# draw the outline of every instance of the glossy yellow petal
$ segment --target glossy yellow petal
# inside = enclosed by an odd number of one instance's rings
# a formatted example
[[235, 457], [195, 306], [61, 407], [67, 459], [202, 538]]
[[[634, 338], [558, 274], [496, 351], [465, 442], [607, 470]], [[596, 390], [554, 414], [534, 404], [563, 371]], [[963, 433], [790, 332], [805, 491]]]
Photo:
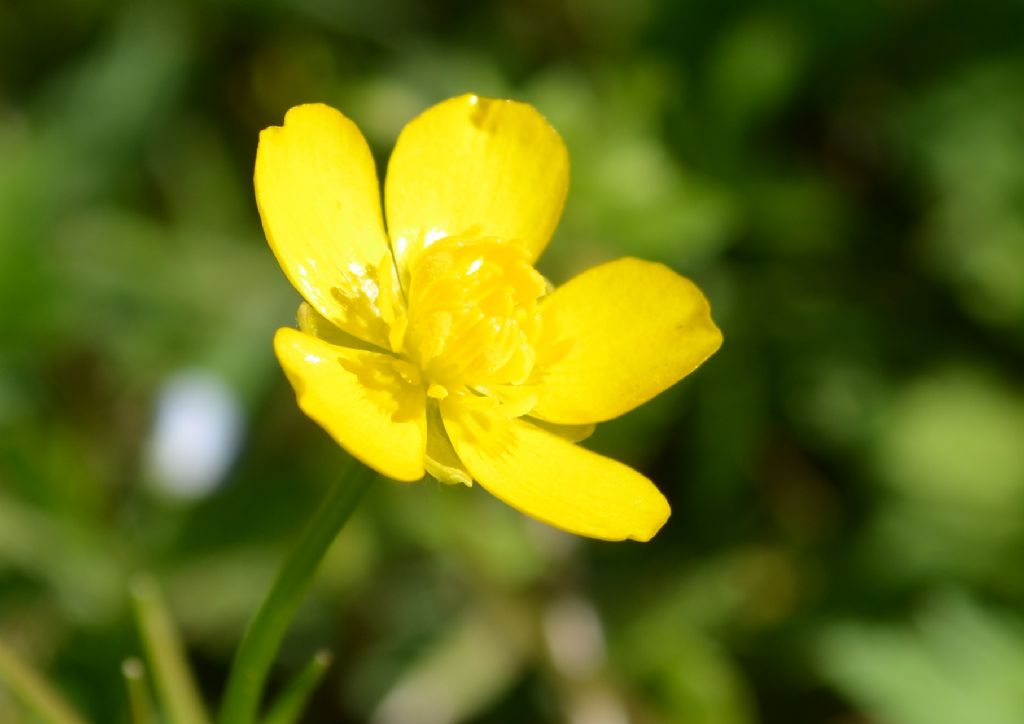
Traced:
[[306, 302], [301, 302], [296, 314], [296, 321], [301, 331], [337, 346], [359, 349], [370, 351], [379, 352], [379, 348], [339, 328], [324, 317]]
[[425, 241], [446, 235], [492, 236], [522, 244], [534, 260], [546, 245], [560, 217], [568, 185], [568, 155], [558, 133], [530, 104], [465, 95], [438, 103], [410, 122], [400, 135], [389, 163], [385, 185], [385, 205], [389, 231], [400, 265], [407, 263]]
[[459, 459], [445, 430], [437, 401], [428, 399], [427, 406], [427, 442], [425, 463], [426, 471], [434, 478], [441, 482], [451, 484], [460, 483], [466, 485], [472, 485], [473, 479]]
[[696, 285], [663, 265], [627, 257], [595, 267], [572, 279], [541, 302], [545, 325], [552, 325], [557, 336], [566, 341], [564, 354], [546, 367], [543, 373], [536, 406], [530, 414], [560, 424], [581, 424], [612, 419], [644, 403], [691, 372], [720, 347], [723, 337], [711, 318], [709, 304]]
[[648, 541], [664, 524], [670, 513], [669, 504], [651, 481], [629, 467], [573, 444], [558, 436], [519, 419], [507, 418], [484, 409], [469, 409], [456, 400], [446, 399], [441, 408], [446, 429], [458, 456], [476, 481], [495, 496], [526, 514], [551, 525], [579, 535], [608, 540], [634, 539]]
[[424, 457], [426, 442], [425, 395], [421, 385], [410, 385], [395, 367], [393, 357], [379, 353], [340, 347], [291, 328], [278, 329], [274, 342], [277, 357], [296, 393], [298, 403], [303, 412], [325, 429], [339, 444], [368, 466], [391, 478], [406, 481], [419, 480], [424, 474]]
[[542, 419], [526, 416], [524, 420], [558, 436], [563, 438], [570, 442], [579, 442], [587, 439], [593, 434], [596, 428], [596, 424], [592, 423], [569, 425], [553, 423]]
[[370, 342], [381, 343], [379, 324], [362, 316], [373, 316], [372, 304], [360, 298], [368, 272], [387, 259], [390, 265], [389, 248], [382, 220], [379, 188], [374, 161], [364, 139], [354, 124], [339, 112], [320, 103], [294, 107], [286, 114], [283, 127], [269, 127], [260, 133], [254, 176], [257, 203], [267, 239], [289, 281], [318, 312], [341, 328]]

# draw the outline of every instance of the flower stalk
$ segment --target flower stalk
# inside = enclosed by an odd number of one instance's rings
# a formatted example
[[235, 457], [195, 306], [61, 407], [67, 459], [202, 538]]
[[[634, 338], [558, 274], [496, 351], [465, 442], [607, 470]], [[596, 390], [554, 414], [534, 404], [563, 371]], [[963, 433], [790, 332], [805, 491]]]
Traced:
[[125, 660], [122, 665], [122, 672], [128, 696], [130, 718], [131, 724], [154, 724], [154, 707], [151, 701], [146, 679], [144, 663], [137, 658], [132, 657]]
[[133, 583], [131, 593], [135, 615], [160, 704], [173, 724], [208, 724], [209, 719], [185, 653], [185, 648], [155, 579], [148, 576], [139, 576]]
[[377, 476], [375, 472], [353, 460], [349, 474], [332, 489], [284, 562], [270, 591], [249, 626], [236, 653], [218, 719], [219, 724], [253, 724], [258, 714], [265, 682], [285, 634], [312, 581], [318, 566], [371, 483]]
[[310, 661], [286, 687], [270, 707], [267, 716], [262, 720], [262, 724], [295, 724], [298, 720], [311, 695], [324, 676], [332, 661], [332, 656], [329, 651], [321, 650], [316, 653]]
[[13, 651], [0, 640], [0, 682], [43, 724], [84, 724], [83, 720], [46, 679], [19, 658]]

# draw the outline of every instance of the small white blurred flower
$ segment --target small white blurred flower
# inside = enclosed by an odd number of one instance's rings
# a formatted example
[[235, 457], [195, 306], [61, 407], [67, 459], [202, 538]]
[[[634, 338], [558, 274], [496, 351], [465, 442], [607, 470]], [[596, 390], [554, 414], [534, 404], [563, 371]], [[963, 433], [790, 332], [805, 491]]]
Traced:
[[241, 406], [235, 394], [218, 376], [202, 369], [188, 369], [170, 376], [162, 386], [156, 404], [154, 425], [146, 449], [146, 464], [151, 480], [158, 489], [178, 498], [199, 498], [209, 493], [222, 481], [238, 451], [244, 422]]

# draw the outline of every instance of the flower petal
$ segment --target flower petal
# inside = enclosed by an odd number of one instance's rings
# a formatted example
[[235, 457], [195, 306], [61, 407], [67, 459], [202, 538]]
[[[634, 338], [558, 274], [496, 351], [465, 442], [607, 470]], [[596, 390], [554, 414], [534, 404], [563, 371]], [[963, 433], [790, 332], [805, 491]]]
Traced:
[[642, 404], [690, 373], [721, 346], [722, 334], [711, 319], [708, 301], [696, 286], [664, 265], [625, 257], [593, 268], [568, 281], [541, 302], [545, 324], [552, 324], [557, 335], [571, 341], [563, 355], [548, 365], [543, 373], [536, 405], [530, 415], [561, 424], [581, 424], [612, 419]]
[[534, 260], [545, 247], [561, 214], [568, 186], [568, 155], [560, 136], [534, 108], [526, 103], [464, 95], [434, 105], [408, 124], [401, 133], [391, 157], [385, 183], [385, 205], [389, 232], [400, 267], [408, 262], [424, 242], [439, 236], [468, 233], [478, 236], [492, 236], [524, 245]]
[[597, 424], [593, 423], [570, 425], [559, 424], [530, 416], [525, 416], [524, 420], [542, 429], [552, 433], [572, 443], [583, 441], [590, 437], [594, 432]]
[[319, 313], [344, 330], [375, 343], [366, 332], [369, 320], [353, 320], [353, 304], [345, 301], [344, 293], [364, 278], [367, 268], [378, 266], [389, 255], [389, 247], [383, 225], [379, 189], [374, 161], [359, 129], [341, 113], [323, 104], [308, 104], [289, 109], [282, 127], [269, 127], [261, 132], [256, 159], [254, 180], [258, 208], [269, 243], [290, 282]]
[[455, 400], [445, 399], [441, 408], [446, 429], [460, 459], [479, 484], [501, 500], [524, 513], [553, 526], [581, 535], [608, 540], [649, 540], [662, 526], [671, 512], [668, 503], [650, 480], [627, 466], [573, 444], [558, 436], [518, 419], [511, 419], [483, 409], [469, 409]]
[[459, 459], [448, 436], [444, 427], [438, 403], [433, 400], [427, 400], [427, 439], [425, 463], [426, 471], [438, 481], [449, 484], [460, 483], [466, 485], [472, 485], [473, 479]]
[[426, 439], [425, 394], [421, 387], [408, 384], [393, 366], [393, 358], [384, 354], [340, 347], [291, 328], [281, 328], [275, 335], [275, 351], [283, 369], [296, 392], [298, 403], [303, 412], [325, 429], [339, 444], [368, 466], [391, 478], [411, 482], [423, 477]]
[[302, 301], [297, 309], [296, 320], [299, 330], [336, 346], [379, 352], [377, 347], [337, 327], [308, 304], [308, 302]]

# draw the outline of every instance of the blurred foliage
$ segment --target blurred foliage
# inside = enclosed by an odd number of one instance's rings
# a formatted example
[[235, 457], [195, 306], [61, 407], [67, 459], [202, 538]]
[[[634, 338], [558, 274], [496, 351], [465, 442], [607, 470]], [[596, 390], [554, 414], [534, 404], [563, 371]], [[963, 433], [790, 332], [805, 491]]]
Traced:
[[[152, 571], [164, 584], [207, 697], [219, 695], [233, 648], [291, 539], [344, 465], [344, 454], [298, 410], [270, 351], [273, 329], [291, 323], [298, 299], [278, 271], [259, 228], [250, 182], [257, 132], [300, 101], [322, 100], [341, 108], [362, 127], [382, 166], [401, 125], [432, 102], [464, 91], [529, 100], [551, 119], [569, 145], [574, 175], [565, 217], [540, 268], [557, 283], [599, 261], [630, 254], [664, 261], [703, 285], [726, 336], [725, 347], [689, 380], [627, 417], [602, 425], [587, 444], [639, 467], [655, 479], [676, 510], [666, 528], [648, 545], [604, 544], [570, 538], [525, 519], [477, 489], [380, 484], [337, 542], [274, 670], [278, 689], [324, 645], [337, 656], [317, 692], [306, 722], [576, 722], [996, 724], [1024, 721], [1024, 97], [1024, 6], [1013, 0], [777, 3], [575, 0], [357, 4], [319, 0], [133, 2], [6, 0], [0, 7], [0, 638], [41, 669], [95, 722], [127, 722], [120, 662], [142, 649], [131, 625], [128, 581], [137, 570]], [[203, 441], [222, 441], [194, 457], [157, 453], [165, 427]], [[0, 690], [0, 721], [28, 721]], [[157, 422], [177, 400], [185, 423]]]

